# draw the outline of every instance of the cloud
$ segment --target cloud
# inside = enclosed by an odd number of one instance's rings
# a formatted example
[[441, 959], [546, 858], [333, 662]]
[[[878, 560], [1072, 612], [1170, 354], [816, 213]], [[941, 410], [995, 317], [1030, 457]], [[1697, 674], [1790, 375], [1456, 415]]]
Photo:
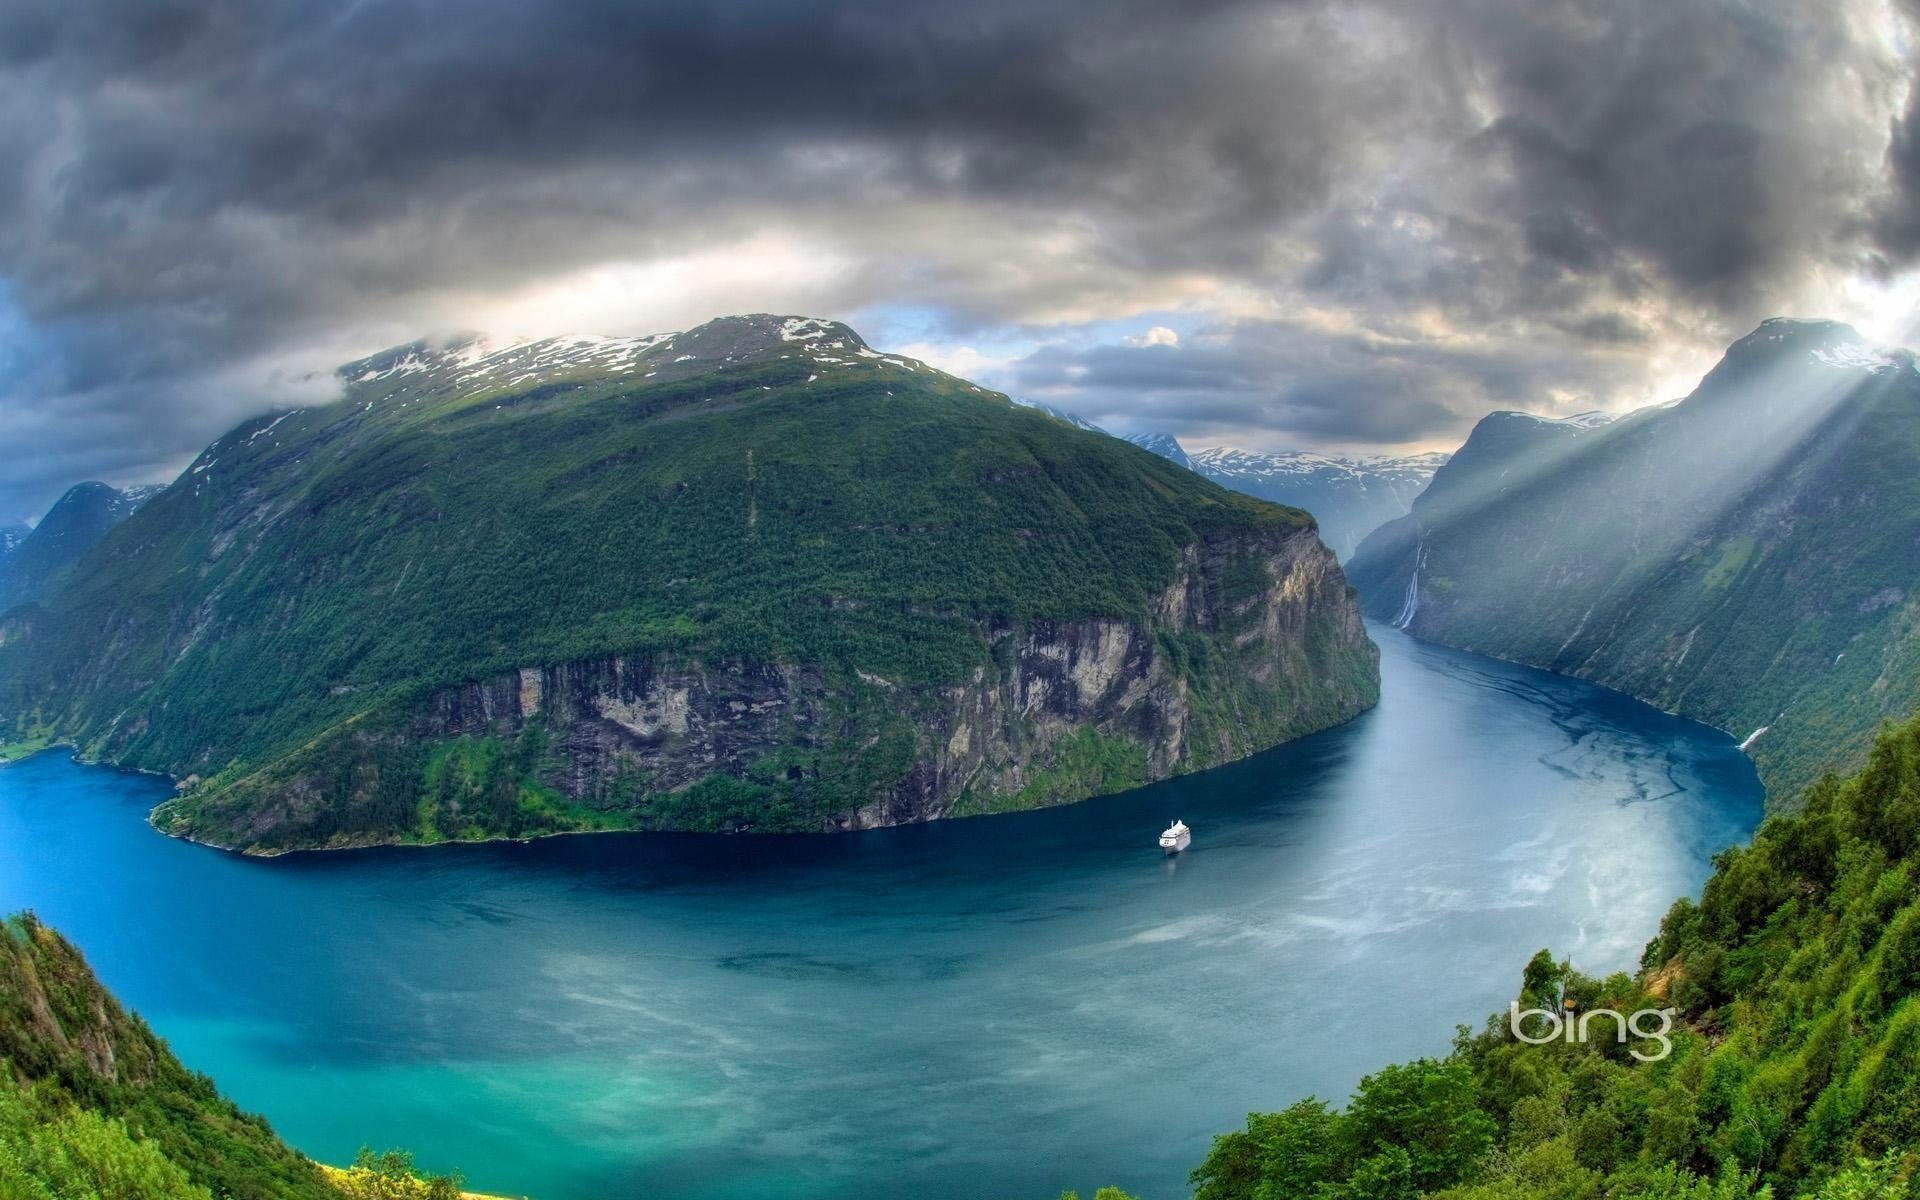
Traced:
[[1903, 9], [1886, 0], [1795, 6], [1684, 0], [1107, 3], [913, 0], [879, 7], [817, 0], [534, 5], [505, 0], [364, 0], [349, 7], [253, 0], [18, 0], [0, 12], [0, 360], [0, 516], [33, 513], [78, 474], [127, 479], [166, 471], [239, 416], [323, 386], [327, 364], [438, 328], [545, 329], [564, 319], [612, 333], [683, 325], [727, 310], [799, 309], [838, 315], [889, 305], [938, 311], [941, 327], [918, 335], [958, 364], [965, 346], [1039, 346], [981, 366], [1142, 419], [1177, 405], [1207, 427], [1258, 437], [1404, 442], [1453, 436], [1485, 405], [1637, 400], [1767, 314], [1818, 311], [1906, 273], [1920, 252], [1920, 138]]
[[[1595, 408], [1598, 392], [1636, 378], [1645, 365], [1638, 345], [1630, 342], [1604, 357], [1576, 339], [1544, 339], [1531, 343], [1443, 337], [1384, 338], [1364, 329], [1334, 331], [1318, 323], [1261, 319], [1207, 327], [1175, 346], [1129, 341], [1080, 347], [1057, 343], [1044, 346], [1002, 369], [1009, 389], [1068, 409], [1122, 433], [1159, 430], [1202, 444], [1225, 441], [1269, 447], [1455, 444], [1475, 419], [1494, 408], [1521, 408], [1565, 414]], [[1565, 386], [1571, 378], [1597, 379], [1594, 392]]]

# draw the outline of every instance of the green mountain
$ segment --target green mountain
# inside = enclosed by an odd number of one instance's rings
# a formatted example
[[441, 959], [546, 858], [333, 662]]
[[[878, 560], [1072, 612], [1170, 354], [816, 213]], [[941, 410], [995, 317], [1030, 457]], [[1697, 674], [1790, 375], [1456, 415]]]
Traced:
[[[1758, 1196], [1856, 1200], [1911, 1200], [1920, 1166], [1920, 759], [1920, 722], [1910, 722], [1878, 738], [1863, 771], [1843, 784], [1829, 778], [1811, 789], [1798, 813], [1767, 820], [1750, 846], [1724, 852], [1698, 903], [1682, 899], [1671, 909], [1635, 975], [1588, 978], [1543, 950], [1524, 970], [1516, 1004], [1475, 1034], [1463, 1026], [1449, 1057], [1388, 1067], [1363, 1081], [1343, 1112], [1310, 1098], [1282, 1112], [1250, 1115], [1245, 1129], [1224, 1135], [1194, 1176], [1197, 1200], [1719, 1200]], [[1567, 1012], [1577, 1013], [1571, 1040], [1544, 1012]], [[1622, 1041], [1621, 1022], [1604, 1009], [1635, 1023]]]
[[1772, 320], [1738, 342], [1686, 400], [1598, 425], [1499, 412], [1486, 418], [1405, 517], [1370, 535], [1348, 566], [1367, 612], [1425, 638], [1590, 678], [1742, 736], [1774, 796], [1793, 796], [1831, 762], [1859, 763], [1882, 722], [1914, 708], [1920, 689], [1920, 376], [1910, 353], [1871, 349], [1851, 329], [1834, 323]]
[[1304, 513], [1237, 496], [1122, 441], [1083, 431], [917, 362], [873, 351], [845, 325], [754, 315], [648, 339], [562, 338], [511, 346], [414, 343], [341, 368], [343, 400], [247, 423], [210, 446], [185, 473], [79, 562], [60, 590], [0, 621], [0, 742], [70, 741], [87, 755], [176, 775], [186, 790], [155, 814], [164, 830], [256, 850], [614, 828], [811, 830], [873, 826], [1070, 801], [1236, 758], [1350, 718], [1377, 698], [1376, 657], [1343, 576]]
[[18, 528], [0, 529], [0, 613], [57, 587], [70, 569], [112, 529], [126, 519], [159, 489], [147, 487], [133, 488], [122, 491], [100, 482], [87, 482], [69, 488], [31, 531]]

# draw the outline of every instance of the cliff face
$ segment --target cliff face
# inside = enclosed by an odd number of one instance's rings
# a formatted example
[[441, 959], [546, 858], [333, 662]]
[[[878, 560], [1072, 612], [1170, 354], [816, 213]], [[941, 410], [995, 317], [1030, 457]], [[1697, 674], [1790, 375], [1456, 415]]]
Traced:
[[360, 735], [346, 755], [319, 755], [284, 777], [236, 788], [219, 803], [178, 805], [158, 816], [163, 826], [207, 840], [261, 849], [315, 843], [312, 821], [345, 789], [359, 793], [350, 803], [376, 804], [385, 773], [425, 769], [460, 778], [430, 793], [422, 832], [455, 838], [503, 832], [500, 793], [511, 792], [516, 814], [536, 796], [574, 828], [643, 828], [852, 830], [1070, 802], [1225, 762], [1349, 719], [1378, 700], [1377, 661], [1340, 568], [1309, 527], [1272, 537], [1222, 539], [1188, 548], [1174, 580], [1140, 618], [978, 625], [986, 659], [959, 682], [931, 685], [808, 664], [661, 655], [613, 656], [513, 669], [436, 692], [392, 729]]

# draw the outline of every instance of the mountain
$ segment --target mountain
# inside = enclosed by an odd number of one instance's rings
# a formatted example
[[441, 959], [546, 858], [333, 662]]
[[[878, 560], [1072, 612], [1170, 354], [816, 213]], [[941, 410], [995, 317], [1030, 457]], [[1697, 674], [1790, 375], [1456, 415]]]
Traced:
[[1131, 435], [1124, 440], [1189, 470], [1195, 466], [1178, 441], [1169, 434], [1154, 432]]
[[1911, 353], [1875, 349], [1842, 324], [1774, 319], [1735, 343], [1689, 397], [1596, 426], [1501, 413], [1486, 417], [1405, 517], [1371, 534], [1349, 565], [1367, 612], [1426, 638], [1594, 679], [1743, 737], [1777, 803], [1787, 802], [1830, 764], [1859, 762], [1879, 724], [1914, 707], [1920, 685], [1920, 376]]
[[1920, 906], [1913, 885], [1920, 866], [1920, 725], [1910, 721], [1879, 739], [1857, 777], [1814, 787], [1802, 813], [1768, 819], [1750, 845], [1723, 851], [1698, 901], [1678, 900], [1645, 950], [1639, 972], [1594, 979], [1543, 950], [1519, 972], [1516, 1000], [1476, 1032], [1463, 1025], [1448, 1056], [1385, 1067], [1363, 1079], [1344, 1112], [1311, 1097], [1280, 1112], [1250, 1114], [1245, 1128], [1221, 1136], [1193, 1178], [1196, 1200], [1320, 1197], [1324, 1200], [1432, 1196], [1459, 1200], [1911, 1200], [1920, 1154]]
[[4, 570], [5, 564], [19, 546], [31, 534], [31, 527], [22, 522], [6, 526], [0, 526], [0, 570]]
[[339, 402], [250, 421], [212, 444], [176, 482], [98, 544], [55, 594], [0, 624], [0, 741], [67, 740], [88, 755], [181, 777], [185, 790], [154, 814], [164, 830], [251, 850], [638, 827], [757, 831], [856, 828], [1065, 802], [1229, 760], [1350, 718], [1377, 697], [1377, 661], [1342, 573], [1304, 513], [1239, 496], [1113, 438], [1088, 433], [916, 361], [874, 351], [844, 324], [756, 314], [648, 338], [556, 338], [502, 347], [471, 339], [404, 346], [343, 367]]
[[58, 584], [64, 573], [109, 532], [160, 490], [154, 487], [135, 487], [123, 491], [97, 481], [75, 485], [58, 500], [35, 527], [18, 537], [18, 528], [0, 532], [0, 611], [24, 602]]
[[1343, 559], [1350, 557], [1366, 535], [1388, 521], [1406, 515], [1412, 503], [1450, 456], [1441, 452], [1402, 457], [1349, 458], [1306, 452], [1263, 453], [1230, 447], [1199, 449], [1189, 456], [1192, 469], [1222, 485], [1259, 498], [1305, 509], [1316, 516], [1323, 540]]

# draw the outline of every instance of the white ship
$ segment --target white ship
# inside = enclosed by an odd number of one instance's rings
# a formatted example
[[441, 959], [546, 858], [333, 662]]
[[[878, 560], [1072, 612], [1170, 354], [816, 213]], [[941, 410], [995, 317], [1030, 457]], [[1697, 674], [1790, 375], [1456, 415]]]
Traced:
[[1160, 835], [1159, 846], [1168, 854], [1176, 854], [1187, 849], [1191, 842], [1191, 833], [1188, 826], [1176, 819], [1165, 832]]

